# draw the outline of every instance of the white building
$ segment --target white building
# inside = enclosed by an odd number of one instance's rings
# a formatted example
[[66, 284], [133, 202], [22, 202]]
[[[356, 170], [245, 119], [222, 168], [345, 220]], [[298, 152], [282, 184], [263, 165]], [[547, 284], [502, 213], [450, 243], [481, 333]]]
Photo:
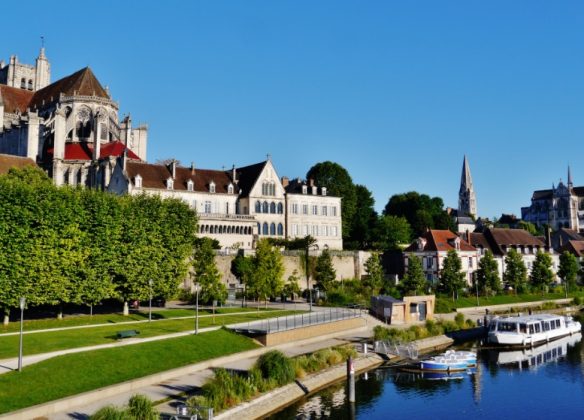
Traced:
[[[198, 169], [192, 163], [190, 168], [180, 167], [175, 160], [166, 165], [145, 163], [124, 157], [115, 169], [108, 190], [121, 194], [157, 194], [165, 198], [172, 197], [182, 199], [199, 214], [199, 233], [218, 240], [223, 249], [253, 249], [258, 239], [263, 237], [288, 238], [305, 237], [308, 233], [317, 240], [316, 244], [319, 248], [342, 249], [342, 230], [340, 198], [328, 196], [325, 189], [297, 181], [290, 183], [285, 177], [282, 184], [270, 159], [259, 163], [226, 171]], [[304, 205], [308, 210], [303, 213]], [[301, 189], [299, 194], [296, 187]]]

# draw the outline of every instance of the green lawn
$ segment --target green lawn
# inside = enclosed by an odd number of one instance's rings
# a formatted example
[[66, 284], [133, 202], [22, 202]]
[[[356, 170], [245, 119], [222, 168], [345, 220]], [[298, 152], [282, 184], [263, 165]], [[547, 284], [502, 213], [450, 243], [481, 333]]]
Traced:
[[[155, 321], [151, 323], [142, 323], [135, 325], [116, 325], [58, 331], [50, 331], [24, 335], [23, 346], [23, 353], [27, 355], [43, 353], [66, 349], [116, 342], [116, 332], [125, 329], [137, 329], [140, 333], [138, 338], [142, 338], [194, 330], [195, 318], [173, 320]], [[299, 313], [292, 311], [273, 311], [261, 312], [251, 311], [245, 314], [217, 316], [214, 324], [211, 316], [199, 318], [199, 328], [225, 325]], [[0, 336], [0, 360], [18, 356], [19, 334], [9, 336]]]
[[258, 347], [251, 339], [223, 330], [202, 334], [136, 345], [61, 356], [26, 367], [20, 372], [13, 372], [0, 375], [0, 414], [73, 395], [155, 373], [226, 355], [248, 350]]
[[[566, 298], [564, 293], [548, 293], [543, 296], [540, 292], [539, 294], [503, 295], [499, 295], [487, 298], [483, 296], [479, 296], [479, 306], [484, 306], [504, 304], [520, 303], [547, 300], [560, 299]], [[477, 307], [477, 301], [476, 296], [470, 296], [468, 297], [459, 297], [459, 299], [455, 301], [447, 297], [437, 297], [436, 308], [436, 313], [446, 313], [454, 311], [456, 308]], [[569, 293], [569, 298], [573, 298], [577, 296], [584, 297], [584, 292], [577, 292]]]
[[[29, 331], [34, 330], [40, 330], [64, 327], [70, 327], [90, 325], [108, 324], [136, 321], [143, 321], [148, 319], [148, 309], [142, 307], [140, 311], [132, 311], [127, 317], [120, 313], [88, 315], [78, 315], [66, 316], [61, 320], [54, 318], [34, 320], [26, 320], [26, 310], [25, 312], [24, 329]], [[165, 319], [183, 317], [194, 317], [194, 309], [165, 309], [153, 308], [152, 315], [152, 319]], [[249, 307], [244, 308], [238, 307], [223, 307], [215, 309], [217, 314], [227, 314], [237, 312], [254, 312], [258, 309]], [[19, 331], [19, 322], [12, 322], [7, 325], [0, 325], [0, 334]], [[212, 313], [212, 310], [206, 308], [199, 311], [200, 315], [206, 315]], [[270, 311], [275, 309], [269, 308], [267, 309], [261, 308], [260, 311]]]

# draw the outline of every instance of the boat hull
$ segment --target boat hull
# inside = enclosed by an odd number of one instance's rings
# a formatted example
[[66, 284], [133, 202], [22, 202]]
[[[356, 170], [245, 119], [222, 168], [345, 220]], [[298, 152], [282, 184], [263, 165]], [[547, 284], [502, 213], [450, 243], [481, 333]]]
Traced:
[[428, 360], [420, 362], [420, 369], [424, 371], [437, 372], [444, 372], [465, 371], [469, 367], [468, 363], [464, 362], [440, 362], [432, 360]]

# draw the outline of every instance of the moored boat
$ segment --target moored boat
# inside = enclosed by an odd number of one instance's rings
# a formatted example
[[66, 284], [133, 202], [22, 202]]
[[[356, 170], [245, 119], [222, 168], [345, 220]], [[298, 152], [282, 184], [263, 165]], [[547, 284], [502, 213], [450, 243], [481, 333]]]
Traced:
[[493, 344], [512, 347], [530, 347], [539, 344], [555, 340], [563, 337], [581, 332], [581, 324], [570, 317], [566, 316], [549, 314], [532, 315], [524, 316], [493, 318], [489, 326], [488, 341]]
[[420, 362], [420, 368], [422, 371], [445, 372], [463, 371], [476, 366], [476, 355], [474, 352], [449, 350], [442, 354]]

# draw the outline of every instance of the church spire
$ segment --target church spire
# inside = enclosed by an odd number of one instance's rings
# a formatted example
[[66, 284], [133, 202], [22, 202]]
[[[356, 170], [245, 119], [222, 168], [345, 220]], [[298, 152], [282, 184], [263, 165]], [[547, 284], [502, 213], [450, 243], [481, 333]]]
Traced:
[[459, 193], [459, 203], [458, 210], [459, 216], [468, 215], [477, 215], [476, 202], [476, 198], [473, 185], [470, 169], [466, 155], [464, 157]]
[[568, 166], [568, 173], [567, 184], [568, 188], [572, 188], [573, 186], [571, 171], [571, 169], [569, 165]]

